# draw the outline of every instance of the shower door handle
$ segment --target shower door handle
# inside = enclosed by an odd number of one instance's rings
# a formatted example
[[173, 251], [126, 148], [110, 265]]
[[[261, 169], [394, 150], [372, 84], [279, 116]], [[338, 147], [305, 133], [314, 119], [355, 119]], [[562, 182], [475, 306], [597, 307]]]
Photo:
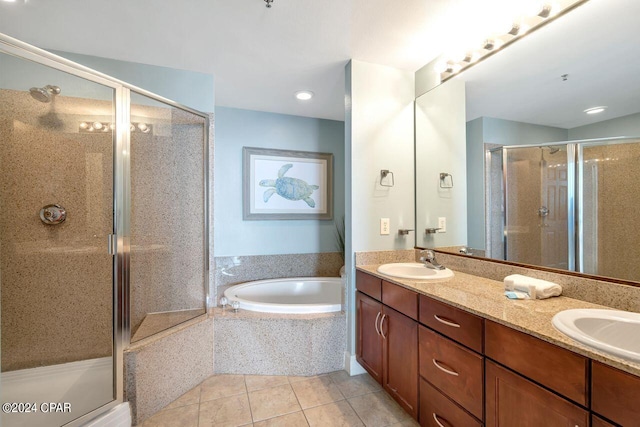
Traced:
[[108, 254], [114, 256], [112, 255], [116, 255], [117, 249], [117, 235], [113, 234], [109, 234], [107, 240], [108, 240], [107, 244], [108, 248]]

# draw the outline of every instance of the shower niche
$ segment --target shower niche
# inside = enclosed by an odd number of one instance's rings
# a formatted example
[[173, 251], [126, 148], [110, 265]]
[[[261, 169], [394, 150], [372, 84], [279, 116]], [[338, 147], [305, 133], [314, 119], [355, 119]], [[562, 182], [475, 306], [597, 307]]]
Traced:
[[208, 208], [207, 173], [209, 116], [73, 63], [0, 34], [0, 204], [4, 213], [0, 219], [1, 394], [3, 402], [68, 402], [72, 410], [59, 412], [2, 413], [3, 427], [80, 425], [123, 402], [123, 352], [128, 346], [188, 320], [205, 315], [208, 284]]

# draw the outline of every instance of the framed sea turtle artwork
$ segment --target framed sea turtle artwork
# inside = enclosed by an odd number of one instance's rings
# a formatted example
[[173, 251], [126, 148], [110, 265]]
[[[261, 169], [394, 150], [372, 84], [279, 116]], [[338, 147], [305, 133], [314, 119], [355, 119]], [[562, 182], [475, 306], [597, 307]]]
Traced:
[[319, 220], [329, 220], [333, 218], [333, 154], [312, 152], [248, 147], [243, 147], [243, 220], [250, 220]]

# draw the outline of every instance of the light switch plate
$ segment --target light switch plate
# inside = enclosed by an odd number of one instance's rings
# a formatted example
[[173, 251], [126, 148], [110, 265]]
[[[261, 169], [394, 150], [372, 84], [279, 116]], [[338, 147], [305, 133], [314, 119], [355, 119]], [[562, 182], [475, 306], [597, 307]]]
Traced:
[[446, 217], [438, 217], [438, 226], [439, 230], [436, 232], [441, 233], [445, 233], [446, 231]]

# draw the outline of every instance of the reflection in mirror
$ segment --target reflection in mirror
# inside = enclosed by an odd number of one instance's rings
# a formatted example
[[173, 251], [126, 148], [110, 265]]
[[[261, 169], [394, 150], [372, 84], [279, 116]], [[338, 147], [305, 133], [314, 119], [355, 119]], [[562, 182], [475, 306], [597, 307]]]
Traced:
[[[640, 174], [636, 171], [640, 153], [640, 48], [635, 17], [640, 16], [640, 3], [619, 0], [605, 2], [589, 1], [558, 20], [416, 99], [416, 229], [416, 246], [444, 249], [459, 252], [463, 247], [470, 254], [521, 263], [575, 271], [640, 282], [640, 269], [635, 266], [640, 249], [636, 250], [640, 225], [635, 223], [633, 212], [640, 186]], [[456, 186], [439, 190], [435, 176], [453, 170]], [[444, 216], [447, 229], [428, 234], [426, 228], [436, 228]], [[606, 107], [600, 113], [590, 114], [586, 111], [594, 107]], [[623, 67], [611, 66], [624, 58]], [[460, 92], [467, 103], [461, 106]]]

